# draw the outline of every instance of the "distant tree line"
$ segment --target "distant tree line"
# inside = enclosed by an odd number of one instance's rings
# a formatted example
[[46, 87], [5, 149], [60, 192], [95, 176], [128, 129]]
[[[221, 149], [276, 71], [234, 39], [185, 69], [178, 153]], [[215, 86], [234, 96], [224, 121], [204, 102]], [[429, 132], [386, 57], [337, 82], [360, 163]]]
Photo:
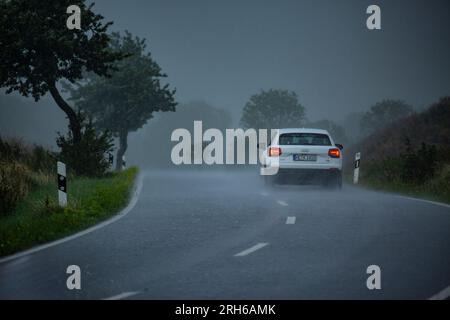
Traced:
[[354, 143], [366, 136], [371, 134], [390, 125], [403, 118], [406, 118], [414, 113], [414, 108], [401, 100], [385, 99], [373, 105], [365, 112], [349, 114], [347, 123], [351, 123], [354, 130], [351, 130], [349, 135], [344, 125], [330, 119], [325, 119], [314, 121], [308, 120], [305, 107], [299, 101], [298, 96], [295, 92], [281, 89], [270, 89], [268, 90], [263, 90], [259, 93], [251, 96], [249, 100], [244, 106], [240, 122], [244, 128], [266, 129], [287, 128], [292, 127], [296, 128], [303, 127], [315, 128], [327, 130], [333, 137], [336, 142], [344, 144], [349, 142]]
[[346, 137], [344, 128], [331, 120], [326, 119], [318, 121], [308, 121], [306, 114], [306, 109], [299, 101], [298, 96], [295, 92], [281, 89], [271, 89], [267, 90], [263, 90], [259, 93], [251, 96], [249, 100], [244, 106], [240, 122], [244, 128], [264, 129], [293, 128], [307, 127], [328, 130], [337, 143], [346, 143]]

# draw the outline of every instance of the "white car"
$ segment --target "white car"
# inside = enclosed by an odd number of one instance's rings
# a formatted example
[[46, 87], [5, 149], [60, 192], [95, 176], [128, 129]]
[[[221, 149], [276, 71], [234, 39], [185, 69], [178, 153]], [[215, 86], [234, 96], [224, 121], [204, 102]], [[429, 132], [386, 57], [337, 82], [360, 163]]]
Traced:
[[328, 131], [319, 129], [294, 128], [292, 129], [279, 129], [269, 146], [262, 152], [261, 166], [261, 171], [267, 184], [271, 185], [278, 182], [285, 181], [297, 183], [318, 183], [339, 188], [342, 188], [342, 152], [343, 146], [335, 143]]

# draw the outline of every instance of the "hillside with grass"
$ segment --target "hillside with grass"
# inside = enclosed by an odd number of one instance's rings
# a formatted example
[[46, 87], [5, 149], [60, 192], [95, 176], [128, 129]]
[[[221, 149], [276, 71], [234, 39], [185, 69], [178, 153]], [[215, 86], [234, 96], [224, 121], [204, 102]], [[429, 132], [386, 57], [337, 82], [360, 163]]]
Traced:
[[422, 112], [413, 114], [405, 118], [394, 122], [388, 126], [374, 132], [346, 150], [346, 160], [345, 167], [347, 174], [353, 171], [353, 157], [356, 152], [361, 152], [360, 183], [365, 186], [383, 190], [398, 192], [431, 199], [443, 201], [450, 203], [450, 97], [444, 97]]

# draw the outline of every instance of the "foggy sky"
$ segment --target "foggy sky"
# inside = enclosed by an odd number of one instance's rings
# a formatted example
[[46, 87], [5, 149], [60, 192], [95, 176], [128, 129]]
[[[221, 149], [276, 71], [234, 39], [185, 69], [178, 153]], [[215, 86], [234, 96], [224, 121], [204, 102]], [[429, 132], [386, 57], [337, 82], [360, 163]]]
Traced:
[[[168, 81], [177, 88], [177, 98], [182, 101], [203, 99], [215, 106], [229, 109], [238, 119], [242, 108], [250, 96], [261, 89], [276, 88], [290, 89], [297, 92], [311, 119], [336, 117], [341, 118], [350, 111], [367, 109], [376, 102], [385, 98], [403, 99], [417, 107], [422, 107], [435, 101], [441, 96], [450, 94], [450, 1], [367, 1], [363, 0], [337, 1], [300, 1], [228, 0], [214, 1], [134, 0], [130, 1], [112, 0], [98, 0], [94, 8], [108, 19], [114, 21], [113, 30], [127, 30], [148, 40], [148, 47], [169, 77]], [[366, 9], [371, 4], [378, 4], [382, 11], [382, 31], [371, 31], [366, 28]]]
[[[180, 102], [203, 100], [216, 107], [229, 110], [236, 126], [245, 102], [261, 89], [277, 88], [294, 90], [305, 107], [310, 120], [328, 119], [341, 120], [351, 111], [366, 111], [370, 106], [384, 98], [402, 99], [418, 108], [427, 106], [442, 96], [450, 94], [450, 0], [418, 1], [395, 0], [385, 1], [348, 0], [344, 1], [232, 0], [213, 1], [209, 0], [97, 0], [93, 10], [103, 15], [107, 21], [114, 21], [111, 31], [128, 30], [134, 34], [147, 39], [149, 49], [168, 77], [167, 81], [177, 89], [176, 99]], [[57, 130], [68, 129], [63, 114], [49, 96], [37, 104], [30, 98], [7, 98], [0, 92], [0, 134], [21, 134], [38, 142], [54, 144]], [[366, 28], [366, 9], [371, 4], [378, 4], [382, 11], [382, 31], [371, 31]], [[19, 101], [23, 108], [15, 113], [15, 101]], [[145, 134], [152, 121], [139, 134]], [[42, 122], [34, 121], [42, 113]]]

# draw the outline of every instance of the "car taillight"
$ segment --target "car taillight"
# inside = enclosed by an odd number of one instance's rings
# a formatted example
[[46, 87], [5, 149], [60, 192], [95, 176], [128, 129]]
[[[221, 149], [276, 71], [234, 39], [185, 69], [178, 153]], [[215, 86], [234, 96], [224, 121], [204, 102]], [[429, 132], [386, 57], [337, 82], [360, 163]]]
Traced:
[[334, 149], [329, 149], [328, 154], [330, 157], [335, 158], [340, 158], [341, 153], [340, 149], [336, 148], [332, 148]]
[[277, 157], [281, 155], [282, 153], [281, 148], [277, 147], [270, 147], [268, 151], [269, 157]]

